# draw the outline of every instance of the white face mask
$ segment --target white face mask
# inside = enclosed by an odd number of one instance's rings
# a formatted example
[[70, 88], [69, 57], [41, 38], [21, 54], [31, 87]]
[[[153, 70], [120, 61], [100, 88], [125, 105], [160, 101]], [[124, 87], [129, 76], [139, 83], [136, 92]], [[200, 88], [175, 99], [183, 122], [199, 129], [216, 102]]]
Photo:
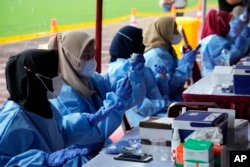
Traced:
[[174, 34], [173, 37], [173, 39], [171, 43], [173, 44], [177, 44], [181, 42], [182, 38], [182, 35], [180, 34]]
[[[49, 99], [56, 98], [58, 95], [60, 91], [62, 83], [62, 80], [60, 76], [54, 77], [55, 78], [50, 78], [46, 76], [42, 75], [38, 73], [35, 73], [36, 76], [41, 82], [47, 90], [47, 98]], [[45, 82], [44, 83], [43, 79], [51, 80], [52, 84], [53, 90], [49, 89]]]
[[86, 77], [89, 77], [95, 72], [97, 64], [94, 58], [91, 59], [87, 61], [82, 61], [81, 66], [79, 70], [80, 71], [77, 71], [79, 75]]

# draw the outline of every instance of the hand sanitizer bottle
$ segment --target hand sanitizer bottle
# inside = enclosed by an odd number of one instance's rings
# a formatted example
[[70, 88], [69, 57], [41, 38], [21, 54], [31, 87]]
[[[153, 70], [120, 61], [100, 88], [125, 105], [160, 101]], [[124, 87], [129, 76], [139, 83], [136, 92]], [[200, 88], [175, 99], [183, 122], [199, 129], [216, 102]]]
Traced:
[[176, 127], [173, 132], [173, 134], [171, 142], [171, 160], [174, 161], [176, 160], [176, 150], [177, 146], [181, 143], [179, 133], [179, 131]]
[[223, 49], [221, 53], [221, 66], [230, 66], [230, 58], [229, 51], [227, 49]]

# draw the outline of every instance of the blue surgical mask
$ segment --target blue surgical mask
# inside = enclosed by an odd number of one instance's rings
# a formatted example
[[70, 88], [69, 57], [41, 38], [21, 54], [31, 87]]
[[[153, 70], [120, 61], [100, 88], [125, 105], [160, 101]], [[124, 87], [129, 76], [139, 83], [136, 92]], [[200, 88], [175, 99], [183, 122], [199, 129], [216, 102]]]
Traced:
[[81, 64], [81, 66], [78, 71], [77, 71], [80, 76], [89, 77], [95, 72], [97, 64], [94, 58], [91, 59], [86, 61], [82, 61]]
[[173, 44], [177, 44], [181, 42], [182, 38], [182, 35], [180, 34], [174, 34], [173, 37], [173, 39], [171, 43]]

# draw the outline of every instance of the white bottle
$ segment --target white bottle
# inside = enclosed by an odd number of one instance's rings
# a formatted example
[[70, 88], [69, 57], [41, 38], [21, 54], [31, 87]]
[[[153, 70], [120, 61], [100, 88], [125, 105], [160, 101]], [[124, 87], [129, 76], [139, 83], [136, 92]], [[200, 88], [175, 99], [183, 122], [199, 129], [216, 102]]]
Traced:
[[221, 66], [230, 66], [230, 55], [228, 49], [223, 49], [221, 53]]
[[173, 131], [173, 133], [171, 143], [171, 160], [174, 161], [176, 160], [176, 150], [177, 146], [181, 143], [180, 139], [179, 132], [178, 128], [175, 128]]

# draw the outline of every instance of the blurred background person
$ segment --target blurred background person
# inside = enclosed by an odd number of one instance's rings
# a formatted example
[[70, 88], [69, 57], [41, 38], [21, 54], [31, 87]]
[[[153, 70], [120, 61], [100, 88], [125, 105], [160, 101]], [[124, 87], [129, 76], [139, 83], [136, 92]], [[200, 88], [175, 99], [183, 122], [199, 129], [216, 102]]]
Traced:
[[184, 16], [184, 12], [185, 8], [187, 5], [187, 0], [174, 0], [174, 2], [176, 9], [176, 14], [177, 18], [179, 16]]
[[172, 5], [174, 2], [174, 0], [159, 0], [159, 5], [161, 9], [162, 7], [163, 12], [171, 12]]

